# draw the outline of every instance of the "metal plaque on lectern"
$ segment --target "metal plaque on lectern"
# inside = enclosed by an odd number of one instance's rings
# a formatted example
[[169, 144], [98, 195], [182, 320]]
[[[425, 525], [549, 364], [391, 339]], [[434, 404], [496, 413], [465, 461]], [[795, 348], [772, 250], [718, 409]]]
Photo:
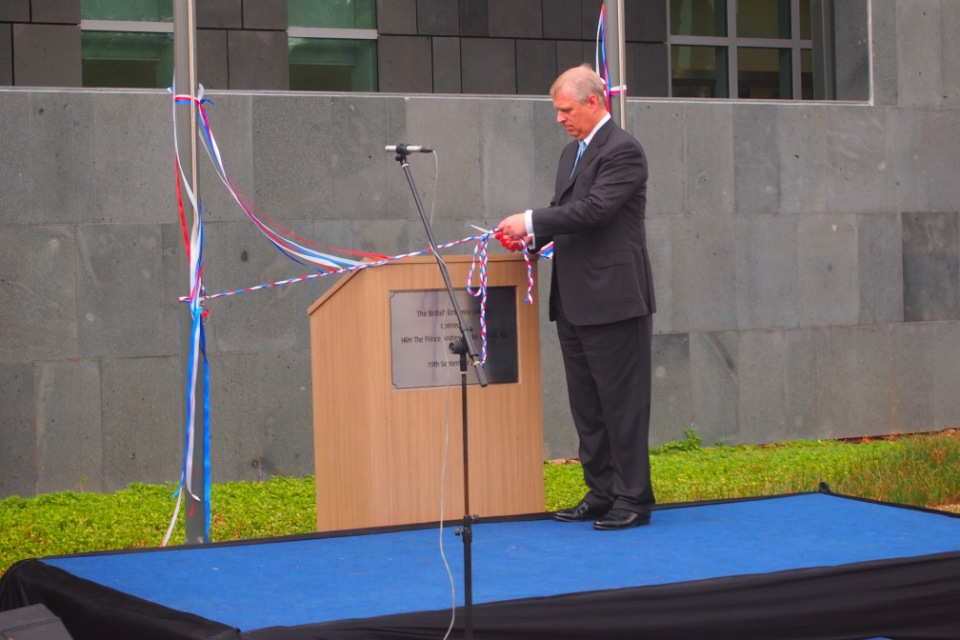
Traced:
[[[450, 351], [449, 344], [461, 337], [458, 321], [447, 290], [390, 291], [392, 382], [395, 389], [407, 389], [456, 385], [460, 384], [460, 356]], [[484, 317], [486, 328], [486, 357], [484, 368], [489, 384], [518, 382], [516, 287], [488, 287]], [[463, 290], [455, 292], [465, 323], [470, 327], [472, 339], [478, 351], [483, 351], [483, 339], [480, 298]], [[479, 384], [473, 367], [468, 363], [468, 384]]]

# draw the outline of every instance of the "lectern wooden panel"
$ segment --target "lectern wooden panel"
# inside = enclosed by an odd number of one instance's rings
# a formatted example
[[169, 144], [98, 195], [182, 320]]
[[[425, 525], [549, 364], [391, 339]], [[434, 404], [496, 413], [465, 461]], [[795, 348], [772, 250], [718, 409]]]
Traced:
[[[396, 294], [423, 291], [448, 307], [449, 299], [435, 257], [410, 258], [346, 275], [310, 308], [314, 441], [318, 531], [326, 531], [462, 519], [464, 511], [463, 427], [459, 356], [448, 352], [446, 339], [459, 331], [448, 313], [442, 324], [442, 335], [432, 335], [433, 329], [395, 331], [398, 323], [411, 321], [393, 315], [411, 312], [407, 305], [397, 311]], [[544, 511], [542, 428], [538, 305], [525, 303], [527, 275], [522, 255], [490, 255], [487, 266], [488, 287], [511, 289], [515, 317], [516, 369], [512, 381], [467, 385], [467, 410], [470, 513], [482, 517], [531, 513]], [[427, 366], [440, 372], [434, 377], [440, 384], [407, 388], [402, 362], [398, 373], [397, 358], [415, 343], [440, 338], [447, 361], [437, 357], [428, 363], [410, 361], [409, 368]], [[471, 256], [444, 256], [455, 290], [464, 290], [470, 267]], [[412, 313], [428, 317], [433, 309], [416, 309]]]

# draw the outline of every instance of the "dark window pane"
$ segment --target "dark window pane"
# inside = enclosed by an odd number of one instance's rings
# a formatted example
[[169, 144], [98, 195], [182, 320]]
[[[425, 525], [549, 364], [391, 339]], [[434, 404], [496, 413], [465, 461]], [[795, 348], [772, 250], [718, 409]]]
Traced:
[[672, 67], [672, 96], [677, 97], [728, 98], [727, 51], [726, 47], [674, 45], [671, 49]]
[[804, 40], [808, 40], [812, 39], [811, 16], [811, 4], [810, 0], [799, 0], [799, 13], [800, 17], [799, 21], [800, 33], [800, 38]]
[[751, 38], [791, 38], [790, 19], [790, 0], [737, 0], [736, 7], [737, 36]]
[[289, 38], [289, 70], [291, 90], [322, 91], [377, 91], [377, 77], [376, 40], [342, 40], [307, 38]]
[[376, 0], [326, 0], [322, 2], [315, 0], [288, 0], [288, 22], [289, 26], [323, 28], [353, 28], [376, 29]]
[[756, 48], [740, 47], [737, 51], [737, 82], [739, 98], [760, 99], [790, 99], [792, 95], [791, 49]]
[[670, 0], [671, 34], [687, 36], [727, 36], [726, 15], [726, 0]]
[[81, 18], [85, 20], [145, 21], [152, 22], [172, 22], [172, 0], [81, 0]]
[[808, 49], [802, 49], [800, 53], [801, 61], [801, 99], [806, 100], [810, 100], [814, 99], [813, 75], [813, 59], [812, 50]]
[[82, 83], [84, 87], [162, 88], [171, 86], [173, 82], [173, 35], [161, 33], [91, 32], [81, 33], [82, 61]]

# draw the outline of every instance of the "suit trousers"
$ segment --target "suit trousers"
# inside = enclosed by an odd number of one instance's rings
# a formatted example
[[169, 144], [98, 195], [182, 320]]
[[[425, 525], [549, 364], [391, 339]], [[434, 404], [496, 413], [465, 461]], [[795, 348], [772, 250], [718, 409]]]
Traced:
[[590, 491], [584, 499], [590, 505], [625, 509], [647, 515], [655, 501], [650, 477], [649, 454], [649, 427], [651, 396], [651, 361], [652, 315], [640, 316], [609, 324], [593, 325], [572, 325], [558, 308], [556, 318], [558, 335], [564, 362], [571, 412], [579, 438], [579, 451], [586, 484]]

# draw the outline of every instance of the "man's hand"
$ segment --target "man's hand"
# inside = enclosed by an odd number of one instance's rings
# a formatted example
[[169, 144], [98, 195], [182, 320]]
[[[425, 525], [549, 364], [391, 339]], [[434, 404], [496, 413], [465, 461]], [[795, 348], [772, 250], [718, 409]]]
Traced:
[[497, 231], [493, 236], [500, 241], [503, 247], [510, 251], [523, 251], [526, 247], [526, 239], [520, 240], [515, 240], [510, 238], [500, 231]]
[[511, 240], [522, 240], [528, 233], [525, 220], [525, 213], [520, 212], [509, 216], [499, 223], [497, 230]]

